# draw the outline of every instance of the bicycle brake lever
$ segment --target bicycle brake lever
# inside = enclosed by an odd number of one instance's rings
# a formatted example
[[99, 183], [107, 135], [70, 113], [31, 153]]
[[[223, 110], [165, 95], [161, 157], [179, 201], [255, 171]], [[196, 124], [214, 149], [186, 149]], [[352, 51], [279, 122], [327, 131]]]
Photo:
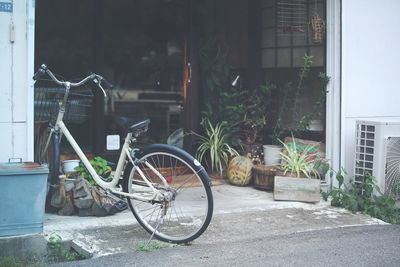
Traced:
[[36, 81], [37, 80], [44, 75], [45, 75], [46, 71], [46, 67], [47, 68], [44, 64], [40, 67], [39, 67], [38, 71], [34, 74], [33, 79], [34, 80]]
[[100, 82], [100, 83], [104, 83], [106, 89], [111, 89], [115, 86], [114, 85], [103, 77], [102, 78]]
[[98, 86], [102, 91], [105, 99], [106, 97], [107, 99], [107, 94], [105, 89], [103, 88], [102, 83], [103, 82], [105, 83], [106, 87], [111, 88], [113, 87], [113, 85], [101, 76], [96, 74], [94, 74], [95, 76], [93, 80]]

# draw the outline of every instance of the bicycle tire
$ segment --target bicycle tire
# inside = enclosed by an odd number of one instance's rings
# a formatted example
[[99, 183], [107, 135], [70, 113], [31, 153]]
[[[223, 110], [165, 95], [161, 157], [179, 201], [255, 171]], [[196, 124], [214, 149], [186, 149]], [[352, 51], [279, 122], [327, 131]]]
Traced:
[[[131, 198], [127, 198], [128, 204], [133, 214], [139, 223], [148, 233], [153, 234], [158, 239], [162, 241], [174, 243], [187, 243], [199, 237], [207, 228], [211, 220], [213, 211], [213, 201], [210, 178], [200, 163], [185, 151], [169, 145], [150, 145], [150, 146], [138, 152], [136, 156], [138, 160], [137, 166], [141, 169], [146, 176], [153, 184], [157, 188], [163, 193], [176, 192], [176, 195], [171, 202], [155, 202], [151, 203], [138, 200]], [[142, 180], [135, 173], [135, 169], [130, 162], [124, 172], [123, 188], [125, 192], [133, 192], [132, 185], [137, 184], [143, 185]], [[171, 189], [166, 189], [159, 178], [148, 168], [143, 165], [146, 160], [156, 169], [165, 176]]]
[[46, 197], [50, 200], [55, 189], [55, 187], [59, 185], [60, 165], [60, 140], [59, 134], [53, 134], [51, 138], [51, 147], [47, 150], [52, 152], [51, 153], [48, 159], [49, 175], [48, 182], [49, 188], [48, 197]]

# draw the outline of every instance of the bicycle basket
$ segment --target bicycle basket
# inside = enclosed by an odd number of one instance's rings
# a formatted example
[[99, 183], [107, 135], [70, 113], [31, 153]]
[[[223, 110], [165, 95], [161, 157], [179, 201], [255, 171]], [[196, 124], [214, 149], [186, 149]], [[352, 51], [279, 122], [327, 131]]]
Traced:
[[[55, 120], [59, 110], [59, 103], [63, 99], [66, 88], [56, 88], [38, 87], [35, 88], [34, 101], [34, 118], [35, 122], [46, 122]], [[66, 110], [64, 116], [64, 121], [71, 123], [82, 123], [87, 119], [91, 111], [93, 96], [92, 90], [87, 89], [72, 89], [70, 91], [66, 105]]]

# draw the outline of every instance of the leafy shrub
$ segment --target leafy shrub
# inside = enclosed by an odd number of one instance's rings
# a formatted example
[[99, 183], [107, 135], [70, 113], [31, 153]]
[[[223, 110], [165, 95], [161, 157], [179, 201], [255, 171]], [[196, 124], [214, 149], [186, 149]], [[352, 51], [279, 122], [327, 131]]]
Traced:
[[330, 195], [331, 199], [331, 206], [342, 207], [347, 209], [354, 213], [360, 212], [393, 224], [400, 224], [400, 210], [396, 205], [395, 199], [389, 195], [381, 192], [376, 184], [374, 177], [368, 173], [366, 173], [361, 181], [356, 183], [351, 180], [348, 186], [344, 186], [344, 176], [345, 172], [342, 168], [336, 175], [339, 184], [339, 188], [333, 188], [330, 193], [322, 193], [323, 197], [326, 201]]

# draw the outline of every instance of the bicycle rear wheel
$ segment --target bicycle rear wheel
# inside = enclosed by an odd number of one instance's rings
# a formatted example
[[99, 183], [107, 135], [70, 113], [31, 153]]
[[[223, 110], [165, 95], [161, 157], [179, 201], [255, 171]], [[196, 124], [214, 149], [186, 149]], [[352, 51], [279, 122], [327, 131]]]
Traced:
[[[156, 188], [166, 197], [166, 200], [149, 202], [139, 200], [131, 198], [127, 198], [129, 206], [135, 217], [143, 228], [160, 240], [175, 243], [187, 243], [197, 238], [205, 231], [209, 224], [213, 213], [213, 199], [210, 184], [210, 179], [202, 166], [191, 156], [187, 153], [175, 147], [164, 145], [152, 145], [139, 153], [137, 166], [151, 183]], [[124, 172], [124, 178], [123, 187], [124, 191], [130, 193], [137, 192], [138, 184], [143, 189], [149, 189], [132, 164], [129, 164]], [[156, 169], [168, 182], [167, 188], [154, 171], [144, 164], [147, 162]], [[140, 190], [140, 196], [149, 196], [151, 193]]]

